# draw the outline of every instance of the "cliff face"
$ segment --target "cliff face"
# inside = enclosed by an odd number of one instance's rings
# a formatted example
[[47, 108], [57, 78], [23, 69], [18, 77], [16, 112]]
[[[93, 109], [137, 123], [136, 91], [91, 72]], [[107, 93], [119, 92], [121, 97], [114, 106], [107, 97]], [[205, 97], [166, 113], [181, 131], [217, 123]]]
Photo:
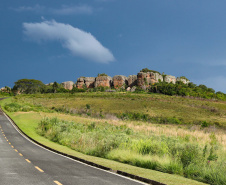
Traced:
[[111, 87], [112, 85], [112, 77], [108, 76], [99, 76], [95, 78], [97, 79], [96, 80], [94, 84], [95, 87]]
[[146, 86], [146, 87], [154, 84], [155, 83], [159, 82], [160, 81], [158, 80], [163, 81], [163, 79], [162, 75], [158, 74], [160, 73], [146, 72], [139, 72], [137, 75], [137, 86], [141, 87]]
[[129, 75], [128, 78], [128, 86], [131, 87], [138, 85], [137, 84], [137, 75]]
[[152, 85], [156, 83], [166, 81], [164, 82], [176, 84], [176, 81], [181, 81], [186, 84], [187, 84], [191, 82], [184, 77], [175, 78], [177, 77], [170, 75], [164, 75], [164, 77], [159, 73], [155, 71], [151, 72], [140, 72], [136, 75], [129, 75], [128, 78], [125, 76], [121, 75], [117, 75], [113, 77], [107, 76], [89, 77], [81, 77], [77, 79], [77, 88], [84, 88], [84, 84], [87, 88], [102, 87], [114, 87], [115, 89], [120, 88], [127, 86], [131, 89], [135, 86], [142, 87], [140, 88], [145, 89]]
[[191, 82], [187, 79], [179, 77], [178, 78], [177, 76], [176, 81], [180, 81], [184, 83], [185, 84], [187, 84]]
[[85, 84], [84, 78], [82, 77], [81, 77], [77, 79], [77, 83], [76, 87], [80, 89], [82, 89], [84, 84]]
[[63, 87], [64, 88], [70, 90], [72, 90], [74, 85], [74, 82], [72, 81], [66, 81], [68, 82], [63, 82], [61, 83]]
[[113, 80], [113, 85], [115, 89], [121, 88], [123, 86], [128, 84], [127, 77], [122, 75], [117, 75], [115, 76], [114, 76], [112, 80]]
[[164, 82], [171, 83], [171, 81], [174, 85], [176, 82], [176, 77], [171, 75], [166, 75], [164, 79], [166, 81]]
[[95, 78], [96, 77], [85, 77], [84, 79], [86, 87], [89, 88], [94, 88]]

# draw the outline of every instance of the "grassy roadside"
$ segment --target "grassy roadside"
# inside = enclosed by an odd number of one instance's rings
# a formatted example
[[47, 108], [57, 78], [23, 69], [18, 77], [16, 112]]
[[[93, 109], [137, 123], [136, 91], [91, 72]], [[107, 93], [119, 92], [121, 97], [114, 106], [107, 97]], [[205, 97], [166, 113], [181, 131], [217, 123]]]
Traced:
[[[23, 131], [32, 138], [45, 145], [59, 151], [82, 158], [89, 161], [112, 168], [114, 170], [120, 170], [147, 178], [148, 178], [164, 183], [171, 185], [179, 185], [183, 184], [194, 185], [200, 185], [204, 183], [202, 183], [181, 177], [180, 176], [167, 174], [151, 170], [144, 169], [128, 165], [113, 161], [100, 158], [86, 155], [80, 153], [68, 148], [68, 147], [63, 146], [50, 141], [47, 139], [37, 134], [35, 130], [36, 130], [38, 123], [42, 118], [46, 116], [51, 117], [53, 116], [53, 113], [36, 113], [32, 112], [24, 113], [18, 112], [16, 113], [8, 113], [10, 116]], [[1, 100], [1, 105], [7, 102], [8, 104], [11, 100], [12, 99], [7, 99], [2, 101]], [[58, 114], [58, 116], [60, 119], [62, 115]]]

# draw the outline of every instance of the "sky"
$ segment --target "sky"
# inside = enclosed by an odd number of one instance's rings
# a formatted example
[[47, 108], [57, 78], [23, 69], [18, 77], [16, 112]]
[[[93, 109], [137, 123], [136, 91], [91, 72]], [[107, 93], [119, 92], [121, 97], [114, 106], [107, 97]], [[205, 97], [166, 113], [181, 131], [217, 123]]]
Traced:
[[1, 2], [0, 13], [0, 87], [8, 86], [13, 87], [16, 81], [24, 78], [41, 80], [45, 84], [56, 81], [60, 83], [66, 81], [75, 81], [81, 76], [96, 77], [98, 73], [105, 73], [110, 76], [119, 75], [129, 75], [136, 74], [144, 67], [178, 77], [185, 76], [195, 84], [203, 84], [218, 91], [226, 92], [226, 1], [222, 0], [126, 0], [50, 0], [9, 0]]

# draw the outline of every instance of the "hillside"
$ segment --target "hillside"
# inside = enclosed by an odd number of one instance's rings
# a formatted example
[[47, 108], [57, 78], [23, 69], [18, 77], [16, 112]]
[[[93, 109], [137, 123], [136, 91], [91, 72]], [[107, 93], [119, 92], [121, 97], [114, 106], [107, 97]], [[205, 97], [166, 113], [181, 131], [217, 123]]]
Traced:
[[226, 172], [225, 166], [226, 136], [225, 132], [226, 124], [226, 103], [223, 101], [217, 101], [174, 96], [169, 96], [157, 94], [139, 94], [128, 92], [86, 92], [88, 93], [64, 94], [57, 93], [53, 94], [19, 95], [11, 99], [12, 103], [8, 103], [4, 105], [4, 109], [14, 115], [22, 117], [30, 114], [40, 117], [35, 132], [44, 137], [50, 140], [85, 154], [109, 159], [136, 166], [179, 175], [211, 184], [221, 184], [226, 181], [224, 175]]

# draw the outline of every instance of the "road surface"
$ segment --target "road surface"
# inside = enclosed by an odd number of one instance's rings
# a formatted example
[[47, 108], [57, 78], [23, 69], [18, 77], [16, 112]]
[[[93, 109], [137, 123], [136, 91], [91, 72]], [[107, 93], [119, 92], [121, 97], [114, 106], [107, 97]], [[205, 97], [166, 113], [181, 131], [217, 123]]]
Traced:
[[3, 112], [0, 111], [0, 185], [69, 185], [140, 185], [145, 183], [136, 181], [120, 176], [116, 174], [99, 169], [90, 166], [49, 151], [33, 143], [20, 134], [14, 127], [13, 125]]

